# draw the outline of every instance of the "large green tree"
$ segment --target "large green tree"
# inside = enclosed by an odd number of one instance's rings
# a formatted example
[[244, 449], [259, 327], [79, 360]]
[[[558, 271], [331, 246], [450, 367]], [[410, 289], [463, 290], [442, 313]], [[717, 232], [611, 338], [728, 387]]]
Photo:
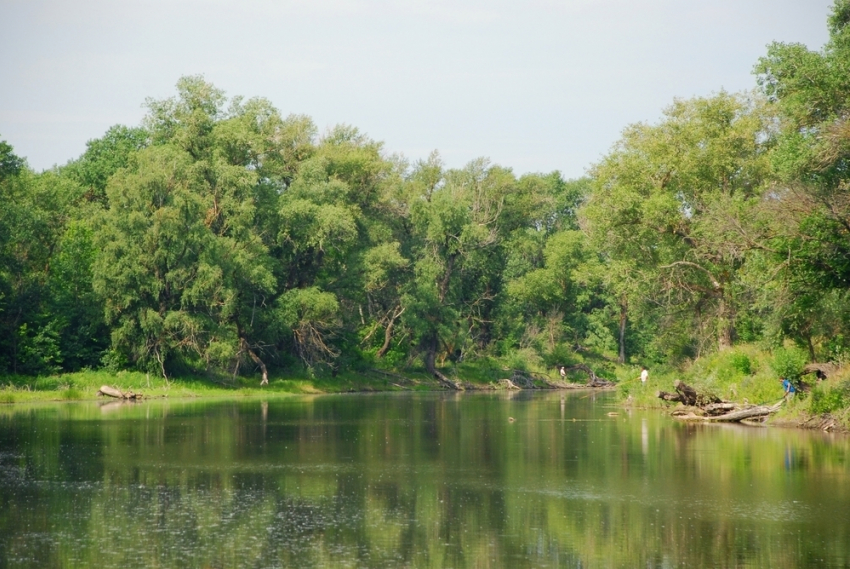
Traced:
[[106, 315], [113, 328], [114, 357], [157, 369], [165, 375], [183, 365], [236, 371], [241, 361], [251, 361], [260, 367], [266, 381], [266, 366], [260, 355], [275, 327], [266, 308], [279, 293], [276, 263], [268, 251], [276, 245], [278, 198], [293, 178], [297, 160], [311, 147], [312, 125], [299, 116], [284, 120], [265, 100], [234, 101], [227, 110], [223, 93], [198, 76], [180, 79], [177, 98], [148, 102], [147, 128], [152, 144], [130, 156], [128, 167], [118, 170], [107, 183], [108, 208], [102, 215], [96, 240], [101, 250], [95, 269], [95, 286], [106, 301]]
[[[850, 323], [847, 312], [838, 308], [846, 304], [850, 277], [850, 137], [850, 1], [836, 0], [828, 20], [829, 40], [821, 51], [813, 51], [801, 44], [773, 43], [755, 68], [760, 86], [781, 117], [781, 130], [772, 159], [774, 183], [771, 201], [766, 205], [767, 215], [775, 221], [774, 264], [780, 278], [768, 289], [778, 332], [786, 334], [809, 346], [811, 358], [816, 358], [815, 343], [835, 344], [836, 337], [845, 350], [850, 344]], [[824, 357], [837, 355], [826, 350]]]
[[664, 328], [674, 334], [666, 339], [667, 345], [685, 344], [698, 351], [711, 339], [721, 348], [730, 346], [735, 336], [735, 324], [745, 292], [738, 277], [749, 249], [757, 242], [747, 224], [752, 209], [760, 198], [767, 170], [766, 141], [771, 119], [760, 100], [722, 92], [712, 97], [675, 101], [657, 125], [639, 124], [629, 126], [610, 154], [592, 168], [593, 192], [584, 213], [589, 231], [597, 247], [624, 272], [623, 262], [631, 265], [629, 272], [613, 282], [624, 300], [639, 291], [644, 300], [663, 306]]
[[59, 171], [53, 170], [38, 174], [32, 172], [6, 142], [0, 142], [0, 196], [4, 205], [0, 214], [0, 366], [11, 373], [50, 373], [98, 365], [104, 344], [101, 340], [105, 332], [99, 301], [93, 294], [90, 273], [94, 253], [89, 222], [92, 213], [82, 187]]

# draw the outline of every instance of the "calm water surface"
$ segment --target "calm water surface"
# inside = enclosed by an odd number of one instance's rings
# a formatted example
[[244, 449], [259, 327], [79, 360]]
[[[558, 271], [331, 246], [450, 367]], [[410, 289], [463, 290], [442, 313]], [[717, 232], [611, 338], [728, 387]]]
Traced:
[[656, 412], [624, 412], [608, 394], [523, 392], [518, 394], [392, 394], [329, 396], [198, 403], [153, 401], [139, 404], [79, 404], [0, 408], [0, 567], [299, 567], [532, 568], [553, 567], [850, 567], [850, 438], [790, 430], [682, 425]]

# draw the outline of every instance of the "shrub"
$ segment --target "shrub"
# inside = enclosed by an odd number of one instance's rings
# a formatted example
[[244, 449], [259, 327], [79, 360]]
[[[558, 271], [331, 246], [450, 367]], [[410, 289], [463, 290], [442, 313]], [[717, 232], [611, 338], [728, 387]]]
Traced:
[[807, 356], [805, 352], [799, 348], [793, 347], [787, 348], [784, 347], [775, 349], [771, 366], [775, 374], [779, 377], [785, 377], [789, 379], [795, 380], [799, 378], [807, 361]]
[[528, 348], [524, 348], [516, 350], [509, 354], [504, 359], [507, 367], [514, 369], [525, 371], [530, 371], [533, 369], [541, 367], [543, 362], [535, 350]]
[[735, 352], [729, 356], [731, 366], [736, 370], [745, 375], [750, 375], [752, 372], [752, 366], [750, 358], [745, 353]]
[[821, 385], [812, 390], [810, 402], [810, 412], [814, 414], [820, 414], [831, 413], [842, 409], [850, 405], [850, 382], [845, 382], [836, 386]]
[[544, 356], [544, 364], [546, 367], [553, 368], [562, 365], [572, 365], [576, 359], [575, 353], [566, 343], [557, 343], [551, 351], [551, 352]]

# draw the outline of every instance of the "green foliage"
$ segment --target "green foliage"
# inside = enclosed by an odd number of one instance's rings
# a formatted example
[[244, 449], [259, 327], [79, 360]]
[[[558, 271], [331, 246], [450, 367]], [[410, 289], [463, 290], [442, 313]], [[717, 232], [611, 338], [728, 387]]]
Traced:
[[742, 236], [740, 228], [748, 226], [769, 168], [764, 145], [759, 144], [770, 126], [770, 116], [761, 100], [722, 92], [712, 97], [677, 101], [665, 111], [664, 119], [657, 125], [635, 124], [626, 129], [613, 151], [592, 169], [593, 192], [584, 211], [592, 243], [614, 262], [615, 271], [607, 276], [623, 312], [660, 319], [662, 338], [666, 329], [676, 338], [666, 344], [681, 347], [677, 351], [685, 356], [687, 346], [713, 340], [721, 347], [731, 346], [734, 336], [734, 319], [745, 297], [741, 270], [758, 234]]
[[820, 383], [812, 389], [809, 401], [809, 412], [816, 415], [836, 412], [846, 410], [850, 405], [850, 381], [845, 380], [839, 383], [831, 382], [826, 382]]
[[0, 183], [6, 179], [14, 177], [19, 175], [25, 166], [25, 161], [21, 158], [14, 154], [13, 147], [5, 141], [0, 140]]
[[543, 362], [536, 351], [528, 348], [524, 348], [512, 352], [503, 358], [506, 367], [513, 370], [530, 371], [535, 371], [543, 368]]
[[[774, 357], [769, 353], [761, 350], [755, 345], [739, 345], [733, 349], [718, 352], [697, 360], [679, 377], [699, 391], [708, 393], [725, 400], [744, 401], [761, 404], [778, 400], [782, 395], [781, 385], [772, 371]], [[669, 391], [673, 381], [665, 390]]]
[[830, 413], [843, 408], [850, 404], [850, 399], [844, 391], [836, 389], [827, 390], [815, 389], [811, 394], [809, 410], [814, 415]]
[[750, 375], [752, 372], [752, 364], [750, 358], [746, 354], [739, 352], [734, 352], [729, 355], [729, 363], [734, 369], [744, 375]]
[[77, 389], [72, 387], [69, 388], [61, 392], [61, 398], [68, 400], [81, 400], [86, 398], [83, 393]]
[[107, 130], [102, 138], [88, 141], [86, 152], [77, 160], [70, 163], [63, 169], [63, 173], [77, 181], [86, 191], [86, 197], [90, 200], [106, 204], [106, 187], [110, 178], [121, 169], [129, 166], [132, 155], [148, 145], [149, 135], [144, 128], [132, 128], [121, 125], [116, 125]]
[[555, 344], [553, 348], [544, 354], [543, 362], [546, 368], [553, 369], [559, 366], [567, 366], [579, 362], [577, 355], [571, 347], [563, 342], [560, 342]]
[[[799, 45], [773, 44], [757, 67], [761, 95], [725, 93], [672, 102], [656, 124], [633, 124], [584, 179], [567, 181], [557, 172], [517, 176], [508, 168], [477, 158], [461, 168], [446, 168], [436, 153], [411, 165], [353, 127], [341, 124], [320, 137], [309, 117], [283, 115], [266, 99], [231, 98], [198, 75], [179, 79], [175, 97], [149, 101], [142, 127], [113, 126], [67, 166], [36, 174], [0, 140], [0, 373], [45, 375], [100, 366], [111, 371], [141, 370], [165, 377], [202, 375], [238, 385], [244, 376], [292, 372], [330, 383], [347, 372], [424, 367], [430, 376], [498, 358], [498, 366], [541, 372], [560, 364], [590, 361], [599, 374], [615, 375], [633, 398], [651, 399], [650, 386], [632, 386], [633, 364], [650, 364], [652, 389], [663, 388], [680, 376], [719, 396], [764, 401], [780, 393], [776, 376], [798, 377], [806, 359], [844, 361], [850, 351], [850, 272], [848, 172], [850, 161], [848, 1], [833, 6], [828, 44], [818, 53]], [[781, 349], [770, 359], [747, 343], [778, 345], [792, 341], [808, 350]]]
[[61, 370], [62, 356], [59, 346], [59, 336], [56, 321], [52, 321], [36, 330], [30, 330], [27, 323], [22, 324], [18, 331], [18, 368], [21, 373], [34, 375], [55, 373]]
[[783, 377], [795, 381], [801, 376], [804, 367], [808, 360], [806, 353], [802, 350], [796, 347], [781, 347], [774, 350], [771, 365], [772, 370], [777, 377]]

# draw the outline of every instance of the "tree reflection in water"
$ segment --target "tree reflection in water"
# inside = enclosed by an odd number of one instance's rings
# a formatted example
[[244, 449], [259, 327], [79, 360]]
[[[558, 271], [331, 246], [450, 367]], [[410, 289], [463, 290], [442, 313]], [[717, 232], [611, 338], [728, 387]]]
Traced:
[[782, 430], [676, 424], [656, 412], [623, 412], [609, 417], [613, 399], [606, 395], [523, 392], [519, 394], [390, 394], [304, 397], [232, 402], [149, 402], [112, 408], [83, 404], [4, 408], [0, 414], [0, 565], [12, 567], [543, 567], [632, 566], [845, 567], [850, 555], [850, 446], [846, 437]]

